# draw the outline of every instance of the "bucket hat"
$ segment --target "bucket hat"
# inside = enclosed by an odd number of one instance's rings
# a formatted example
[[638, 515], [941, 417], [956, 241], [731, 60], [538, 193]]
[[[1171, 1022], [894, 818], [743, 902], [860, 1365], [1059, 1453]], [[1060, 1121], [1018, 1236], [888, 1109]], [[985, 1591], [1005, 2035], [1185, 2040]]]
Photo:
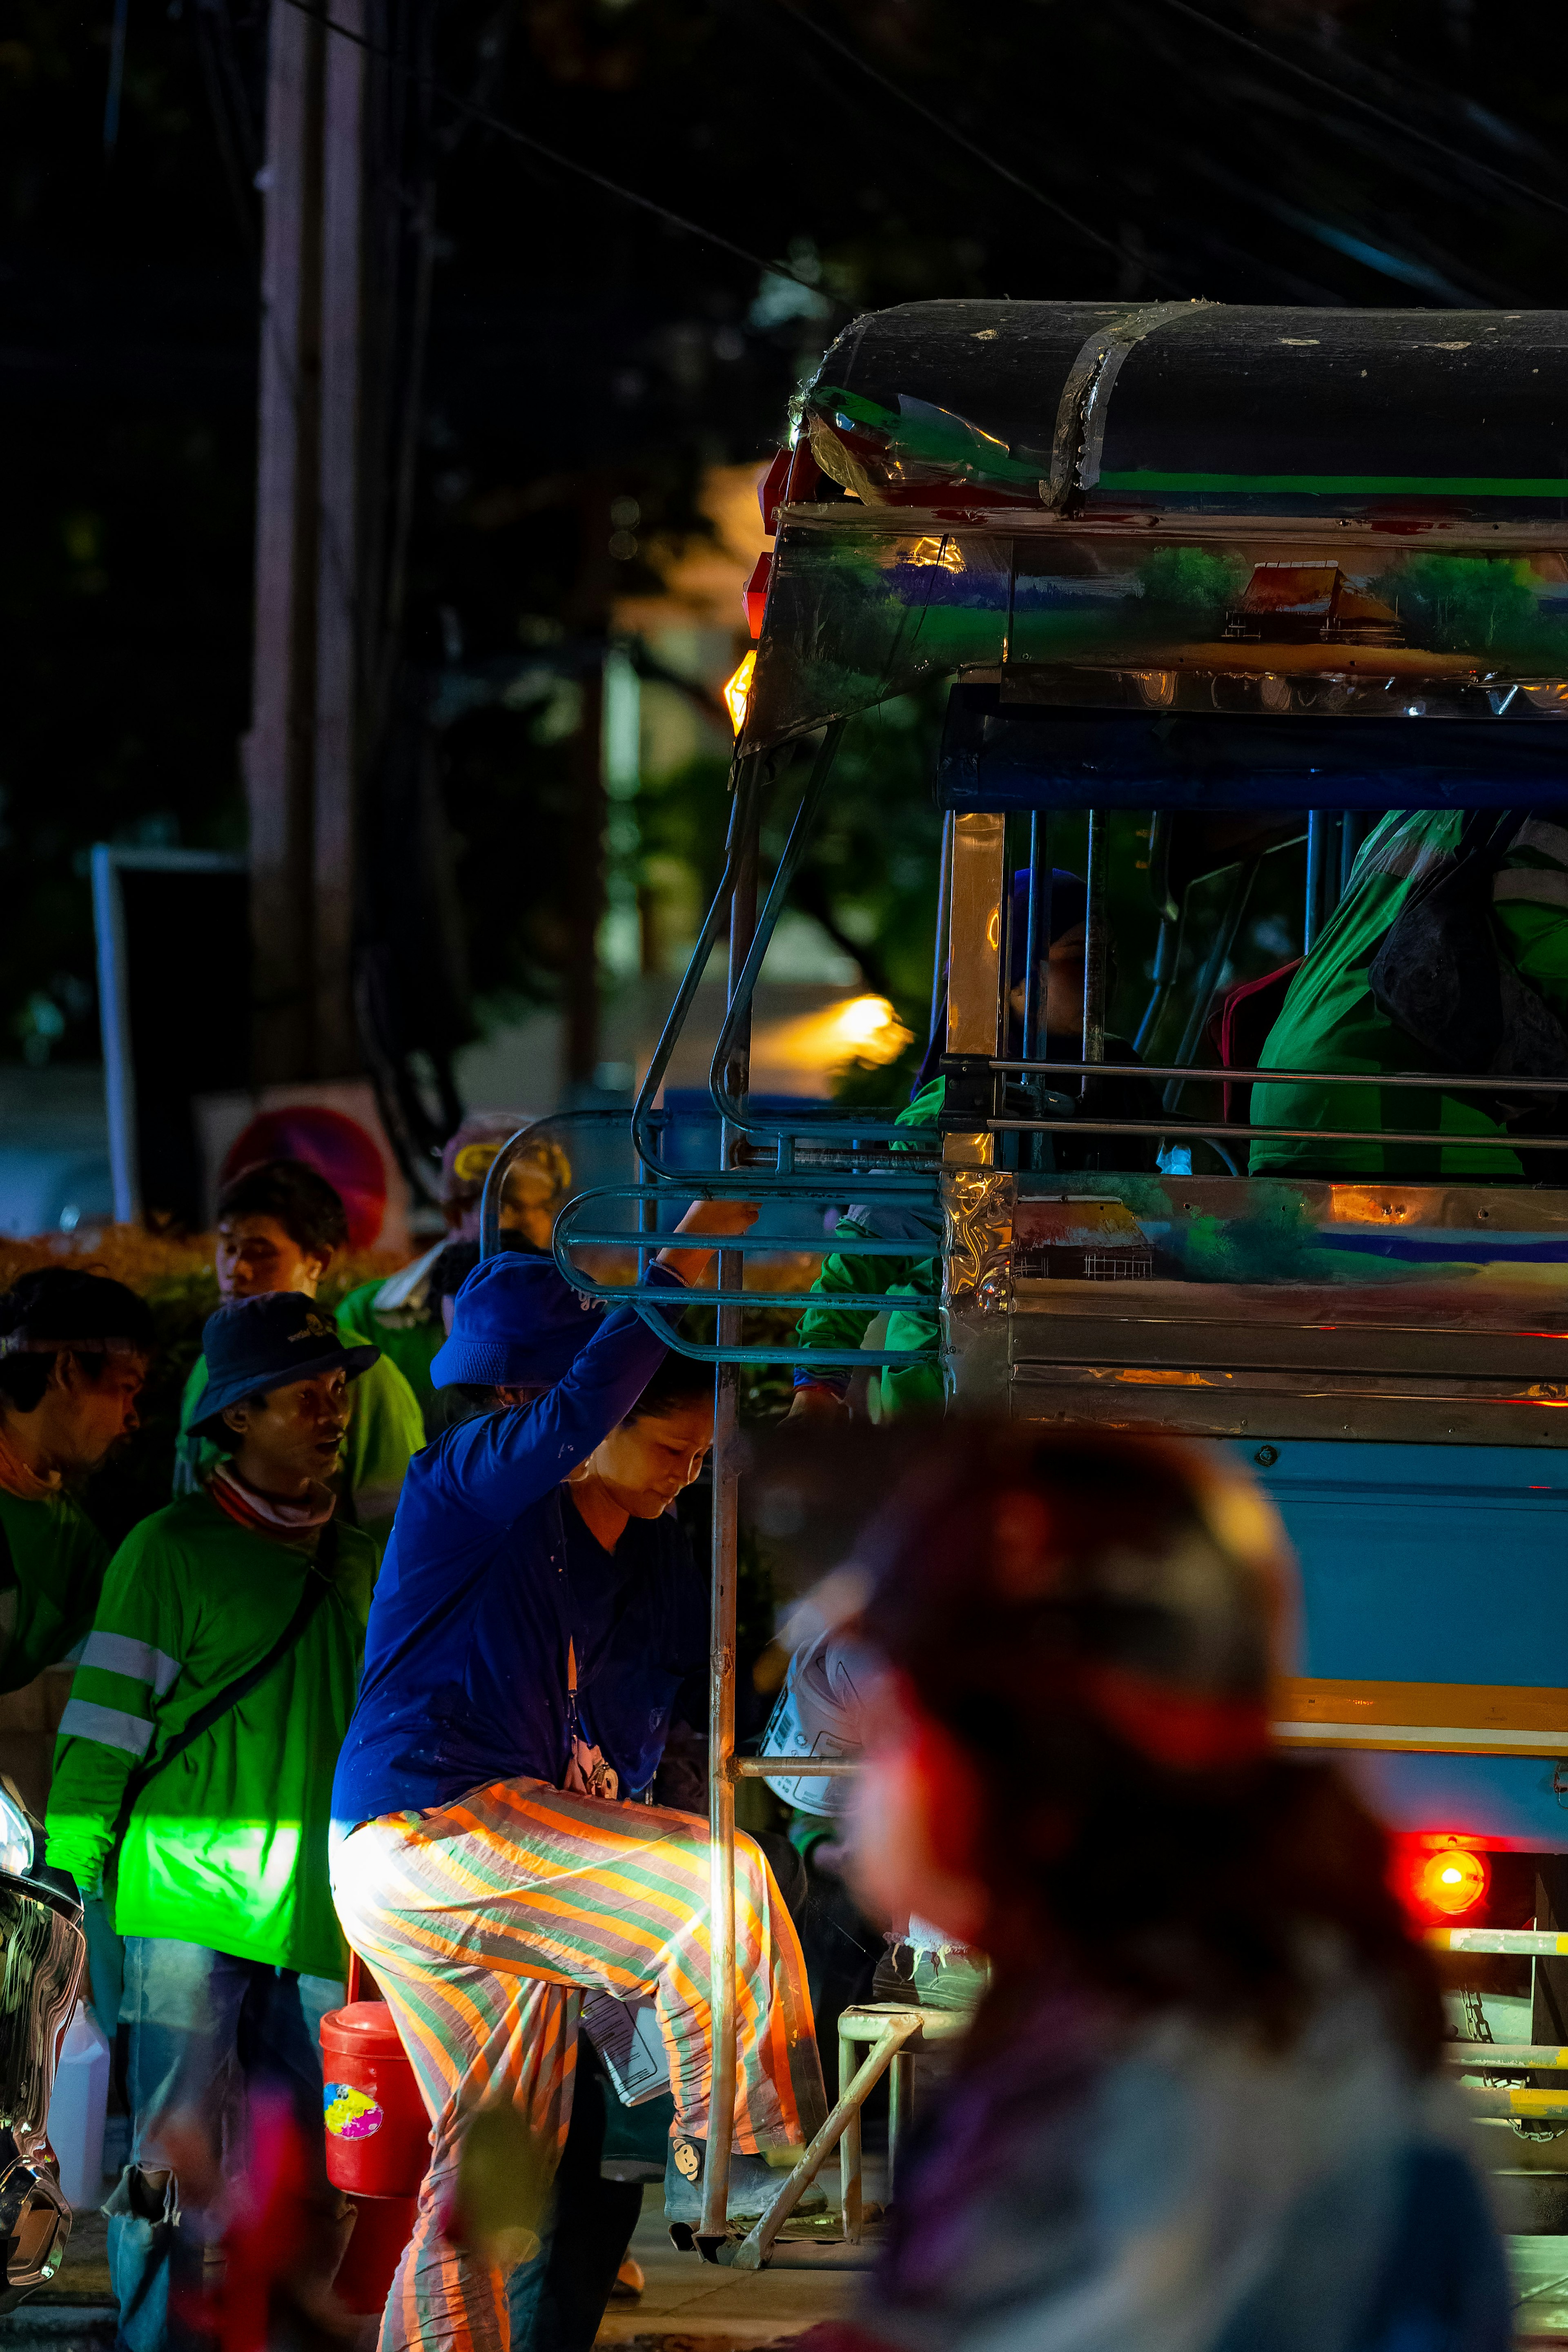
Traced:
[[436, 1388], [457, 1384], [550, 1388], [562, 1379], [599, 1327], [605, 1310], [565, 1281], [550, 1257], [510, 1250], [479, 1263], [457, 1294], [450, 1337], [432, 1360], [430, 1377]]
[[366, 1342], [345, 1342], [330, 1313], [303, 1293], [278, 1292], [235, 1301], [219, 1307], [204, 1324], [203, 1341], [207, 1380], [192, 1414], [191, 1429], [201, 1435], [214, 1434], [225, 1409], [251, 1397], [341, 1368], [352, 1381], [375, 1363], [381, 1349]]

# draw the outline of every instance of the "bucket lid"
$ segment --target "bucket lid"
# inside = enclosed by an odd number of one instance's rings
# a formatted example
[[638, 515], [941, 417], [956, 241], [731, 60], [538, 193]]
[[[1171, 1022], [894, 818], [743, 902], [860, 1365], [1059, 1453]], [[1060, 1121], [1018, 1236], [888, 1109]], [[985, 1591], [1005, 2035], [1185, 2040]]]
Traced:
[[322, 2015], [320, 2031], [321, 2046], [342, 2052], [358, 2052], [366, 2056], [404, 2055], [403, 2046], [388, 2005], [383, 2000], [354, 2002]]

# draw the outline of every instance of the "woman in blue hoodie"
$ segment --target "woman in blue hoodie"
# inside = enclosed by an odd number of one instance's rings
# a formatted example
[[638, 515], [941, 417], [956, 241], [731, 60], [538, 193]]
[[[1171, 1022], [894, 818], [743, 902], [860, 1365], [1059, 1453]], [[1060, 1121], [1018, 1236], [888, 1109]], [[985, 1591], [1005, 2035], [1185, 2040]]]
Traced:
[[[708, 1828], [691, 1816], [622, 1801], [621, 1776], [651, 1778], [648, 1745], [627, 1744], [616, 1699], [626, 1676], [598, 1669], [628, 1643], [654, 1659], [681, 1606], [658, 1526], [669, 1500], [696, 1473], [712, 1433], [707, 1405], [689, 1399], [639, 1419], [633, 1411], [667, 1354], [663, 1336], [631, 1307], [600, 1317], [543, 1262], [508, 1254], [479, 1265], [457, 1298], [451, 1338], [431, 1367], [436, 1384], [468, 1387], [488, 1409], [450, 1429], [412, 1463], [372, 1609], [362, 1693], [336, 1775], [334, 1895], [342, 1926], [387, 1996], [434, 2120], [432, 2167], [383, 2323], [382, 2346], [505, 2343], [505, 2268], [447, 2238], [444, 2226], [472, 2112], [507, 2101], [525, 2115], [546, 2176], [563, 2141], [570, 2114], [578, 2016], [584, 1994], [652, 1995], [668, 2058], [677, 2113], [666, 2209], [695, 2220], [700, 2196], [710, 2075]], [[805, 1975], [794, 1929], [761, 1852], [742, 1835], [736, 1855], [738, 2054], [731, 2200], [758, 2211], [775, 2177], [768, 2162], [808, 2140], [826, 2111]], [[681, 1230], [715, 1237], [744, 1229], [755, 1213], [730, 1202], [690, 1210]], [[685, 1290], [667, 1261], [648, 1269], [649, 1288]], [[626, 1541], [646, 1572], [625, 1575]]]

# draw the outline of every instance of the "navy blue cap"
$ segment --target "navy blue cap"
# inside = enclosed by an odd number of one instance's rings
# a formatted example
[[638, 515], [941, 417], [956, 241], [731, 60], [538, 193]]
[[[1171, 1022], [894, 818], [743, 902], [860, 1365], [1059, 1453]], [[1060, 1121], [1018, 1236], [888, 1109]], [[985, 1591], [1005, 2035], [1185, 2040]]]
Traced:
[[455, 1300], [451, 1333], [429, 1368], [433, 1385], [516, 1386], [547, 1390], [563, 1378], [599, 1327], [605, 1310], [565, 1281], [551, 1256], [508, 1251], [482, 1261], [466, 1279]]
[[370, 1368], [382, 1352], [371, 1343], [345, 1340], [330, 1312], [301, 1292], [277, 1292], [241, 1299], [221, 1306], [203, 1325], [203, 1344], [206, 1370], [205, 1384], [193, 1412], [189, 1427], [198, 1434], [211, 1434], [225, 1409], [256, 1394], [263, 1394], [341, 1367], [352, 1381]]

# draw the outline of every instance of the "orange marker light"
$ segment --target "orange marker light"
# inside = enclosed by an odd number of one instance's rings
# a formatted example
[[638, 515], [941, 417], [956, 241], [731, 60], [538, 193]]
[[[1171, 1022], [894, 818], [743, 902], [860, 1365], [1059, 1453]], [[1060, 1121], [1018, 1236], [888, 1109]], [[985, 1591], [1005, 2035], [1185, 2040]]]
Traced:
[[1413, 1893], [1419, 1906], [1440, 1917], [1456, 1917], [1474, 1908], [1486, 1895], [1490, 1873], [1481, 1853], [1450, 1846], [1427, 1855], [1419, 1864], [1415, 1874]]
[[723, 688], [722, 694], [737, 738], [744, 728], [756, 658], [755, 649], [747, 652], [738, 667]]

